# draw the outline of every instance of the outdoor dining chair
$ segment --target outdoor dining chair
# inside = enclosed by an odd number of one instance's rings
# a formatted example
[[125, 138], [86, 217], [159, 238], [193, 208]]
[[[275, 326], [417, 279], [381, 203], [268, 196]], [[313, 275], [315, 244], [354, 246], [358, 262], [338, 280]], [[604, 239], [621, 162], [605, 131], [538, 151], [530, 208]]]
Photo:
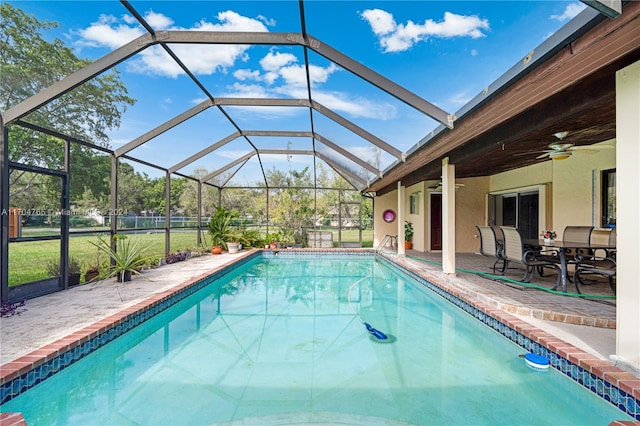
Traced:
[[505, 271], [510, 263], [516, 263], [524, 266], [524, 274], [520, 281], [527, 282], [531, 281], [536, 270], [546, 268], [555, 270], [558, 275], [553, 291], [557, 289], [560, 283], [561, 274], [560, 267], [554, 261], [543, 259], [538, 259], [539, 250], [525, 250], [521, 235], [517, 229], [512, 227], [500, 227], [503, 233], [504, 238], [502, 255], [505, 261]]
[[606, 278], [613, 293], [616, 294], [616, 262], [614, 258], [610, 257], [588, 256], [583, 258], [579, 254], [576, 258], [576, 267], [573, 276], [573, 280], [578, 294], [581, 294], [579, 284], [585, 284], [585, 278], [589, 275], [592, 279], [594, 274]]
[[[566, 241], [589, 244], [591, 239], [591, 235], [594, 228], [593, 226], [566, 226], [563, 232], [563, 236], [562, 240]], [[585, 252], [580, 250], [571, 250], [566, 252], [569, 263], [576, 263], [574, 258], [576, 255], [591, 254], [593, 253], [589, 252]]]
[[480, 255], [497, 258], [493, 265], [493, 273], [495, 274], [498, 263], [502, 263], [501, 267], [497, 271], [503, 275], [506, 268], [506, 262], [502, 255], [502, 245], [498, 240], [493, 227], [489, 226], [476, 226], [480, 236]]
[[[575, 258], [575, 268], [573, 276], [577, 292], [581, 293], [578, 285], [590, 285], [596, 283], [594, 275], [606, 278], [615, 295], [616, 289], [616, 248], [613, 249], [595, 249], [592, 253], [586, 254], [578, 254]], [[616, 247], [617, 232], [615, 228], [609, 232], [608, 239], [608, 246]]]

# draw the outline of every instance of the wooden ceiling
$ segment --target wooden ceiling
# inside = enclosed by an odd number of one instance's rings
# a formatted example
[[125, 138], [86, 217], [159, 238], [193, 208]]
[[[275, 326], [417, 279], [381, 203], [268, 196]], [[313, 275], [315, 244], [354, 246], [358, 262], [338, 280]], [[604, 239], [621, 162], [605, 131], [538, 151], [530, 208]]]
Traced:
[[382, 194], [398, 188], [396, 183], [399, 179], [405, 187], [424, 180], [439, 179], [441, 172], [441, 159], [449, 156], [449, 162], [456, 165], [456, 178], [490, 175], [534, 164], [542, 160], [535, 158], [551, 144], [558, 141], [554, 134], [561, 131], [568, 132], [564, 142], [580, 145], [589, 145], [615, 138], [615, 72], [640, 59], [640, 2], [625, 3], [622, 15], [616, 19], [606, 19], [580, 37], [564, 46], [561, 50], [479, 107], [455, 121], [453, 130], [445, 130], [409, 156], [406, 161], [389, 170], [383, 178], [373, 183], [367, 191]]

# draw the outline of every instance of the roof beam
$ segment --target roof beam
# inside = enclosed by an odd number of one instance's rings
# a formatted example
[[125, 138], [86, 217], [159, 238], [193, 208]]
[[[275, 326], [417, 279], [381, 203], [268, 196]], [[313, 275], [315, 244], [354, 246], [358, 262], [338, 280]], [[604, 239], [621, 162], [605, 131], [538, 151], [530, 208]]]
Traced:
[[275, 154], [282, 155], [315, 155], [314, 151], [310, 150], [297, 150], [277, 149], [266, 149], [262, 150], [258, 150], [258, 154], [263, 155], [271, 155]]
[[593, 8], [597, 10], [608, 17], [614, 19], [618, 17], [622, 12], [622, 4], [621, 0], [580, 0], [584, 3]]
[[315, 101], [310, 101], [306, 99], [291, 99], [269, 98], [217, 98], [214, 102], [215, 105], [225, 106], [276, 106], [307, 107], [312, 108], [343, 127], [359, 136], [395, 157], [401, 161], [405, 161], [406, 154], [374, 135], [343, 117], [339, 114]]
[[454, 116], [449, 114], [445, 111], [423, 99], [417, 95], [372, 70], [317, 39], [307, 34], [306, 38], [307, 42], [301, 35], [295, 34], [298, 38], [297, 41], [324, 57], [350, 71], [356, 75], [407, 104], [422, 112], [452, 130], [453, 126]]
[[201, 103], [178, 115], [157, 127], [115, 150], [115, 156], [119, 157], [123, 155], [165, 132], [205, 110], [212, 106], [214, 104], [209, 98]]
[[279, 131], [257, 130], [242, 130], [242, 136], [259, 136], [282, 137], [313, 137], [312, 133], [308, 131]]
[[226, 137], [206, 148], [175, 165], [169, 168], [168, 171], [169, 173], [173, 173], [180, 169], [210, 153], [223, 146], [235, 139], [241, 136], [240, 132], [234, 132], [234, 133]]
[[246, 161], [253, 156], [256, 155], [256, 151], [252, 151], [239, 158], [217, 170], [214, 171], [205, 176], [201, 181], [203, 183], [217, 176], [227, 170], [241, 163]]
[[213, 103], [218, 106], [273, 106], [310, 107], [309, 101], [305, 99], [295, 99], [273, 98], [216, 98]]
[[155, 33], [160, 37], [161, 35], [163, 43], [213, 44], [258, 45], [303, 45], [299, 41], [300, 35], [296, 33], [272, 32], [236, 32], [214, 31], [188, 31], [175, 30], [171, 31], [164, 31]]
[[377, 168], [344, 149], [335, 144], [321, 135], [316, 133], [314, 136], [316, 139], [331, 149], [346, 157], [357, 164], [373, 173], [381, 178], [383, 177], [383, 173]]
[[357, 181], [366, 187], [367, 183], [363, 178], [356, 175], [352, 172], [336, 163], [327, 157], [317, 152], [316, 151], [316, 156], [321, 159], [325, 162], [340, 174], [348, 181], [348, 179], [343, 175], [346, 175], [352, 179]]
[[406, 155], [399, 150], [365, 130], [336, 113], [320, 104], [312, 100], [311, 104], [314, 109], [332, 120], [371, 143], [402, 161], [405, 161]]

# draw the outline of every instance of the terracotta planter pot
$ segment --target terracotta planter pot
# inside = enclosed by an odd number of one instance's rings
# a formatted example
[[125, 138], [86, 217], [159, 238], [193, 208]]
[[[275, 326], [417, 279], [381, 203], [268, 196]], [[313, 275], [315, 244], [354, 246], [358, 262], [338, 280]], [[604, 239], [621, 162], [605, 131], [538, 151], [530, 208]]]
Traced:
[[222, 246], [213, 246], [211, 250], [211, 254], [221, 254], [222, 252]]
[[407, 241], [405, 243], [405, 250], [409, 250], [412, 249], [413, 244], [411, 243], [413, 242]]
[[88, 282], [98, 277], [99, 273], [98, 271], [89, 271], [84, 274], [84, 281], [87, 282]]

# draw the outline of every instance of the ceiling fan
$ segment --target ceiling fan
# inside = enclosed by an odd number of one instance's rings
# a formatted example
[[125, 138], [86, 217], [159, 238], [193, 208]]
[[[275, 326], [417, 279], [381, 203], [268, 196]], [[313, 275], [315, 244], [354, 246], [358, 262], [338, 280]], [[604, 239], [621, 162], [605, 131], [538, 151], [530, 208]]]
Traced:
[[[576, 146], [572, 143], [561, 142], [569, 133], [565, 131], [556, 133], [553, 135], [560, 140], [560, 142], [556, 142], [549, 145], [547, 150], [539, 151], [535, 151], [532, 153], [537, 153], [542, 152], [542, 154], [536, 157], [538, 159], [549, 158], [553, 160], [563, 160], [569, 158], [573, 152], [578, 152], [586, 154], [594, 154], [598, 152], [602, 149], [613, 149], [613, 146], [607, 145], [599, 145], [598, 147], [590, 146]], [[526, 155], [531, 154], [531, 152], [519, 154], [520, 155]]]
[[[429, 187], [430, 190], [435, 191], [441, 191], [443, 186], [443, 184], [442, 177], [439, 182], [433, 186]], [[462, 187], [465, 187], [465, 184], [457, 183], [455, 183], [455, 190], [457, 190]]]

